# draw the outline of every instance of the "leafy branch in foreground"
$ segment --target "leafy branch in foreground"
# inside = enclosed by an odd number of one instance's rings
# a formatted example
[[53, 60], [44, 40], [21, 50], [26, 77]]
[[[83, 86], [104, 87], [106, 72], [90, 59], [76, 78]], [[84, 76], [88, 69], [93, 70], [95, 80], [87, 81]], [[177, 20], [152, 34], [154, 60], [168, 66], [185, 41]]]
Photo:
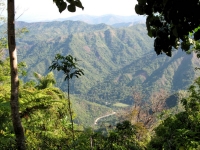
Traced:
[[136, 13], [140, 15], [147, 15], [146, 22], [147, 29], [148, 31], [148, 35], [155, 38], [154, 43], [155, 50], [158, 55], [164, 53], [168, 56], [172, 56], [171, 55], [173, 48], [178, 49], [180, 45], [183, 50], [188, 51], [191, 47], [195, 46], [194, 41], [198, 41], [200, 38], [200, 4], [198, 0], [190, 1], [185, 0], [181, 1], [173, 0], [137, 0], [139, 4], [136, 4], [135, 9]]
[[53, 0], [54, 4], [55, 2], [58, 8], [60, 13], [66, 9], [67, 8], [69, 12], [75, 12], [76, 11], [76, 7], [82, 8], [83, 11], [84, 7], [83, 8], [82, 4], [80, 0], [65, 0], [67, 1], [63, 0]]

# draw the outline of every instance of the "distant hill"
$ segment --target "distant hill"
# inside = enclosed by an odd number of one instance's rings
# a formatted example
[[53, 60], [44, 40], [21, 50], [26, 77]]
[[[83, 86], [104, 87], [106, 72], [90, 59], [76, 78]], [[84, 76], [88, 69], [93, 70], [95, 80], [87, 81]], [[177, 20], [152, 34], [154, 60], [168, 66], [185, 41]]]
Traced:
[[[129, 22], [127, 23], [120, 23], [112, 24], [112, 27], [118, 28], [121, 27], [130, 27], [134, 25], [135, 25], [135, 23]], [[136, 22], [136, 24], [137, 24], [137, 23]]]
[[91, 88], [89, 92], [89, 96], [90, 101], [95, 100], [95, 102], [105, 102], [111, 103], [116, 102], [121, 102], [127, 104], [132, 105], [134, 102], [133, 98], [131, 94], [132, 92], [132, 88], [136, 88], [144, 94], [143, 96], [148, 100], [148, 98], [153, 92], [157, 92], [162, 89], [167, 91], [172, 94], [173, 94], [180, 90], [186, 90], [196, 77], [197, 78], [200, 74], [198, 71], [194, 71], [196, 66], [200, 66], [200, 62], [198, 58], [197, 58], [195, 54], [188, 55], [180, 50], [173, 53], [173, 57], [171, 58], [164, 55], [156, 56], [154, 52], [150, 52], [141, 57], [137, 60], [133, 60], [130, 64], [118, 70], [113, 72], [104, 79], [104, 81]]
[[134, 24], [139, 23], [145, 23], [146, 18], [142, 16], [137, 15], [127, 16], [110, 15], [97, 16], [85, 15], [80, 15], [76, 16], [73, 16], [73, 17], [58, 19], [54, 21], [67, 21], [65, 20], [80, 21], [85, 22], [89, 24], [99, 24], [103, 23], [109, 25], [117, 24], [122, 23], [128, 23], [130, 22]]
[[121, 23], [112, 24], [111, 26], [115, 28], [128, 27], [130, 27], [137, 24], [144, 24], [144, 22], [142, 21], [137, 21], [135, 22], [131, 22], [125, 23], [127, 22], [123, 23], [125, 22]]
[[[60, 53], [64, 55], [70, 54], [76, 57], [80, 60], [79, 64], [84, 69], [85, 75], [79, 79], [73, 79], [71, 85], [71, 93], [80, 99], [84, 99], [93, 102], [109, 106], [117, 102], [119, 102], [131, 105], [133, 103], [132, 92], [132, 87], [137, 86], [146, 95], [150, 95], [151, 93], [160, 89], [165, 89], [173, 94], [175, 92], [179, 90], [186, 89], [199, 74], [194, 68], [200, 65], [199, 59], [195, 58], [195, 54], [188, 55], [180, 50], [174, 52], [171, 58], [164, 55], [157, 56], [153, 49], [153, 39], [147, 37], [146, 26], [142, 24], [133, 25], [129, 27], [117, 28], [103, 24], [97, 24], [93, 25], [78, 21], [66, 21], [58, 22], [35, 23], [27, 23], [21, 22], [16, 25], [19, 27], [24, 25], [29, 29], [29, 33], [23, 36], [17, 40], [17, 44], [19, 61], [25, 61], [28, 65], [28, 76], [24, 80], [34, 79], [32, 73], [37, 72], [44, 75], [49, 72], [48, 69], [56, 53]], [[57, 80], [57, 85], [65, 91], [67, 90], [62, 73], [55, 72]]]

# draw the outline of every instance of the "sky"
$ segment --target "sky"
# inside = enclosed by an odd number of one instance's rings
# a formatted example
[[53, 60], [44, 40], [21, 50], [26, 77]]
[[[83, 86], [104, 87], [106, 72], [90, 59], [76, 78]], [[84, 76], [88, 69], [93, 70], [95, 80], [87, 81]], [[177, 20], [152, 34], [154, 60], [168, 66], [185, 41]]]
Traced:
[[65, 10], [65, 11], [60, 14], [57, 7], [53, 2], [53, 0], [15, 0], [16, 13], [16, 17], [18, 21], [30, 21], [28, 22], [37, 21], [43, 21], [54, 20], [60, 18], [65, 18], [77, 15], [83, 15], [87, 14], [88, 15], [97, 16], [109, 14], [113, 14], [123, 16], [129, 16], [134, 15], [136, 14], [134, 9], [137, 2], [137, 0], [81, 0], [82, 3], [84, 7], [84, 10], [77, 8], [77, 10], [75, 13], [71, 13]]

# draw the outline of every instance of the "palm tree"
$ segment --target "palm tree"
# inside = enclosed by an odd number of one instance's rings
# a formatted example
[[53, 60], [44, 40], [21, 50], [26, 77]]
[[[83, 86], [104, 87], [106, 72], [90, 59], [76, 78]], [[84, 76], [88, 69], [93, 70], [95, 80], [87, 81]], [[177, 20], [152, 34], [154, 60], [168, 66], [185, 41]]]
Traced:
[[[51, 72], [45, 76], [43, 76], [37, 73], [33, 73], [38, 81], [39, 81], [37, 85], [30, 82], [25, 83], [24, 85], [20, 86], [20, 99], [21, 107], [20, 111], [21, 111], [20, 115], [24, 124], [25, 130], [29, 132], [29, 135], [25, 132], [27, 136], [27, 143], [28, 147], [30, 147], [34, 149], [38, 149], [38, 146], [44, 149], [49, 149], [49, 146], [59, 144], [54, 141], [59, 141], [59, 139], [66, 139], [68, 138], [66, 134], [63, 134], [63, 130], [68, 133], [70, 130], [63, 126], [69, 123], [66, 118], [69, 114], [66, 114], [67, 110], [66, 102], [66, 97], [64, 92], [58, 88], [54, 86], [56, 82], [53, 72]], [[42, 146], [31, 141], [35, 140], [40, 142], [36, 143], [42, 143]], [[55, 133], [57, 134], [57, 138], [55, 137]], [[45, 140], [49, 138], [49, 141]]]
[[43, 76], [38, 73], [35, 72], [34, 74], [35, 78], [39, 81], [39, 83], [36, 87], [36, 88], [41, 89], [43, 89], [51, 87], [54, 85], [55, 85], [56, 81], [54, 77], [54, 76], [53, 72], [48, 73], [46, 76]]

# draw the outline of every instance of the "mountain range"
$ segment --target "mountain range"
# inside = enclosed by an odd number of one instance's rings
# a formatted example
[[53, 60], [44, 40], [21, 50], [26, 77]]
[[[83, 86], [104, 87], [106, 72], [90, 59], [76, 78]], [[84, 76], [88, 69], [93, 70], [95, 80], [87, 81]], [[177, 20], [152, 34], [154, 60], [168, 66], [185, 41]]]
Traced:
[[127, 23], [132, 24], [139, 24], [143, 23], [144, 25], [146, 18], [143, 16], [136, 15], [128, 16], [122, 16], [107, 14], [109, 15], [97, 16], [85, 15], [81, 15], [65, 18], [57, 19], [53, 21], [64, 21], [68, 20], [73, 21], [80, 21], [90, 24], [99, 24], [103, 23], [109, 25], [115, 25]]
[[[165, 90], [171, 94], [173, 94], [180, 90], [186, 90], [196, 77], [199, 76], [199, 72], [194, 68], [200, 66], [200, 62], [195, 53], [187, 54], [180, 50], [173, 51], [173, 57], [167, 57], [165, 54], [157, 56], [154, 50], [153, 43], [153, 39], [147, 36], [146, 26], [144, 24], [121, 22], [110, 25], [102, 23], [100, 24], [90, 24], [80, 21], [72, 21], [68, 20], [66, 21], [36, 22], [35, 23], [17, 22], [16, 26], [17, 28], [26, 27], [29, 31], [29, 32], [17, 38], [18, 61], [25, 61], [28, 67], [27, 68], [28, 76], [22, 79], [26, 81], [35, 79], [32, 73], [37, 72], [42, 75], [46, 75], [49, 71], [48, 68], [57, 53], [64, 55], [71, 55], [79, 60], [78, 64], [84, 71], [85, 75], [77, 79], [71, 79], [70, 92], [76, 100], [74, 104], [74, 108], [77, 109], [83, 108], [92, 110], [93, 116], [87, 124], [91, 124], [97, 115], [94, 115], [94, 110], [99, 110], [98, 115], [103, 115], [106, 111], [111, 112], [111, 108], [116, 110], [116, 103], [125, 104], [129, 106], [133, 105], [134, 100], [132, 96], [132, 92], [133, 88], [138, 88], [144, 95], [146, 101], [152, 93], [157, 92], [162, 89]], [[57, 81], [56, 85], [66, 92], [67, 90], [66, 82], [64, 82], [64, 75], [60, 72], [54, 72]], [[82, 118], [88, 118], [87, 114]], [[79, 118], [80, 123], [84, 120]]]
[[[57, 53], [64, 55], [70, 54], [80, 60], [79, 66], [84, 69], [85, 75], [79, 79], [72, 80], [71, 89], [71, 93], [72, 93], [87, 100], [101, 104], [120, 102], [128, 104], [132, 104], [133, 100], [131, 94], [131, 87], [137, 86], [148, 95], [157, 90], [162, 88], [174, 93], [178, 90], [185, 89], [191, 84], [193, 80], [198, 74], [194, 68], [199, 65], [199, 61], [195, 56], [195, 54], [188, 55], [180, 50], [174, 52], [171, 58], [164, 55], [158, 56], [157, 57], [153, 49], [153, 40], [147, 36], [146, 27], [142, 24], [138, 24], [128, 27], [115, 28], [105, 24], [89, 24], [78, 21], [66, 21], [60, 22], [57, 21], [53, 22], [46, 22], [32, 23], [18, 22], [16, 27], [21, 27], [26, 26], [30, 32], [17, 40], [19, 60], [27, 62], [29, 76], [24, 79], [27, 80], [33, 79], [32, 73], [37, 72], [43, 75], [47, 74], [49, 72], [48, 68]], [[64, 81], [64, 76], [60, 73], [55, 72], [57, 80], [57, 85], [66, 91], [66, 84]]]

